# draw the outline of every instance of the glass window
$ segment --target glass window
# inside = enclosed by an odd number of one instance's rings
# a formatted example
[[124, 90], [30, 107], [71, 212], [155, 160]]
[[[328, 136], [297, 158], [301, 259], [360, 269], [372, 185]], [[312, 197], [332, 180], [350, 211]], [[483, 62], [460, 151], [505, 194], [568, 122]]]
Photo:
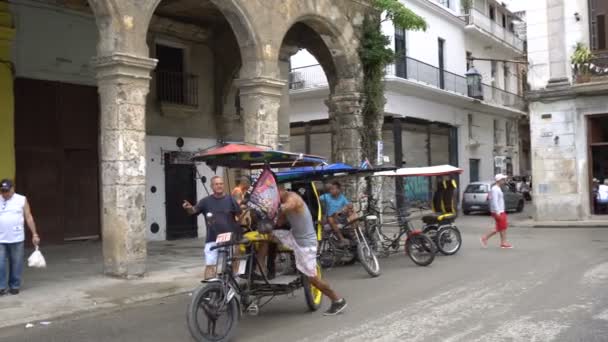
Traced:
[[475, 193], [480, 194], [487, 193], [489, 192], [488, 187], [486, 184], [472, 184], [468, 185], [465, 191], [465, 193]]

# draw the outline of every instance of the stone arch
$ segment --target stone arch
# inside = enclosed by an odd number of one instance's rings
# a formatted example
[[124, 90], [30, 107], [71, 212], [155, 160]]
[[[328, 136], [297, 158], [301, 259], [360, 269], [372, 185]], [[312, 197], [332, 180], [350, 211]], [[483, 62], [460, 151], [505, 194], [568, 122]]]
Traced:
[[[132, 2], [117, 0], [88, 0], [96, 19], [97, 25], [101, 35], [98, 47], [99, 52], [103, 54], [115, 51], [147, 56], [148, 52], [145, 42], [145, 38], [148, 31], [151, 19], [160, 3], [167, 0], [155, 0], [147, 2]], [[243, 9], [238, 0], [207, 0], [218, 8], [229, 24], [238, 42], [243, 60], [258, 59], [262, 54], [258, 35], [253, 26], [248, 13]]]
[[347, 20], [333, 20], [318, 14], [309, 13], [297, 17], [288, 24], [279, 48], [280, 49], [285, 45], [295, 45], [307, 49], [318, 60], [326, 75], [331, 93], [352, 92], [359, 92], [362, 76], [362, 68], [358, 53], [358, 39], [347, 39], [347, 37], [356, 38], [354, 28]]

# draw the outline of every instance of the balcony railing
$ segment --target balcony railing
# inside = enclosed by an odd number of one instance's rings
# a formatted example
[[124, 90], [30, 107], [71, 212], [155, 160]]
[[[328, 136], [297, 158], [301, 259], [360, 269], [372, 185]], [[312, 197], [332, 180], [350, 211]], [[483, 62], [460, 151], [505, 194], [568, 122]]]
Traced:
[[525, 107], [525, 103], [524, 98], [518, 95], [486, 84], [482, 84], [483, 92], [483, 101], [489, 103], [509, 107], [515, 108], [521, 110]]
[[289, 86], [291, 90], [325, 87], [329, 84], [323, 69], [319, 64], [315, 65], [305, 66], [291, 69], [289, 76]]
[[190, 106], [194, 107], [198, 106], [198, 77], [187, 73], [173, 72], [157, 70], [156, 73], [156, 81], [157, 99], [161, 102]]
[[443, 72], [438, 68], [434, 66], [415, 59], [410, 57], [401, 57], [396, 60], [396, 63], [387, 67], [386, 73], [389, 75], [395, 76], [406, 79], [414, 80], [428, 85], [457, 93], [463, 95], [467, 95], [467, 83], [465, 77], [443, 70]]
[[524, 41], [498, 23], [476, 9], [470, 9], [469, 13], [466, 17], [466, 21], [467, 25], [474, 25], [491, 35], [495, 37], [518, 50], [523, 52], [524, 48]]
[[[399, 78], [406, 79], [465, 96], [468, 96], [467, 82], [466, 77], [444, 70], [442, 71], [436, 67], [410, 57], [399, 57], [395, 63], [386, 67], [386, 75], [395, 76]], [[294, 90], [327, 87], [328, 83], [323, 70], [319, 64], [298, 68], [294, 68], [290, 74], [290, 89]], [[524, 108], [525, 103], [522, 97], [516, 94], [488, 85], [484, 84], [483, 89], [484, 101], [492, 104], [515, 108], [520, 110]]]

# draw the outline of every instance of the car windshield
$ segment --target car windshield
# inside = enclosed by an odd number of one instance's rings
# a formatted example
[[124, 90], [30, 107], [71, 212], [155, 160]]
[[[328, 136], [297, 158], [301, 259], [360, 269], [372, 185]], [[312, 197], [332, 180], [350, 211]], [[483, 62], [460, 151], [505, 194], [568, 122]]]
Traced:
[[487, 193], [488, 191], [488, 189], [486, 185], [484, 184], [471, 184], [466, 188], [465, 193]]

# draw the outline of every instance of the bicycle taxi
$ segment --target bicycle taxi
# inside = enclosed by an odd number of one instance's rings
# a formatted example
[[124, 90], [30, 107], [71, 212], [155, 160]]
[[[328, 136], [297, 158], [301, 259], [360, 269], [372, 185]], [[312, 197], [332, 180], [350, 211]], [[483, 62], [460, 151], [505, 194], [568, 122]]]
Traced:
[[[377, 244], [383, 248], [380, 254], [386, 256], [397, 251], [400, 245], [399, 241], [403, 235], [408, 234], [405, 244], [406, 252], [416, 264], [423, 266], [430, 264], [434, 258], [434, 247], [445, 255], [452, 255], [458, 252], [462, 244], [461, 234], [455, 223], [457, 216], [456, 200], [458, 184], [457, 186], [456, 176], [462, 173], [462, 169], [449, 165], [440, 165], [440, 166], [405, 168], [389, 171], [378, 172], [373, 175], [377, 177], [386, 177], [390, 179], [401, 178], [406, 187], [396, 192], [396, 200], [386, 201], [387, 205], [377, 210], [381, 212], [381, 223], [373, 236], [382, 243]], [[416, 177], [422, 178], [427, 181], [422, 185], [428, 189], [432, 188], [433, 180], [435, 184], [430, 201], [430, 207], [431, 213], [421, 217], [422, 223], [422, 229], [413, 229], [410, 217], [413, 206], [411, 199], [407, 199], [408, 182]], [[392, 225], [400, 227], [397, 233], [391, 234], [383, 232]], [[418, 236], [414, 241], [418, 246], [414, 248], [408, 248], [408, 242], [411, 236]], [[416, 208], [422, 210], [427, 209], [426, 205], [420, 205]], [[432, 241], [434, 246], [430, 246], [426, 236]], [[421, 257], [416, 257], [415, 253], [420, 253]]]
[[[345, 238], [351, 242], [347, 245], [341, 245], [327, 223], [323, 226], [318, 252], [319, 264], [324, 268], [330, 268], [337, 264], [348, 265], [358, 261], [367, 273], [372, 277], [378, 277], [381, 273], [380, 265], [373, 246], [370, 242], [370, 228], [376, 224], [379, 216], [361, 209], [355, 214], [356, 218], [351, 220], [344, 214], [339, 214], [341, 221], [340, 229]], [[307, 202], [315, 205], [312, 209], [317, 212], [317, 203], [320, 203], [319, 194], [315, 183], [345, 178], [360, 177], [372, 174], [380, 169], [359, 169], [346, 164], [338, 163], [311, 167], [303, 167], [276, 173], [279, 183], [290, 183], [292, 188], [302, 196], [312, 196], [311, 200]], [[394, 168], [384, 168], [384, 170], [394, 170]], [[321, 220], [322, 214], [317, 217]], [[322, 206], [318, 209], [322, 210]]]
[[[321, 157], [271, 150], [266, 148], [247, 144], [231, 143], [201, 151], [192, 158], [196, 162], [203, 162], [215, 170], [219, 167], [227, 169], [254, 170], [261, 171], [249, 198], [245, 203], [244, 216], [249, 217], [242, 239], [227, 233], [218, 235], [214, 249], [219, 250], [216, 268], [217, 275], [214, 279], [204, 280], [201, 285], [194, 293], [187, 312], [188, 327], [193, 338], [198, 341], [229, 341], [235, 334], [239, 320], [243, 312], [257, 315], [260, 309], [276, 296], [292, 294], [302, 288], [308, 309], [315, 311], [322, 305], [322, 293], [309, 283], [308, 278], [296, 270], [292, 251], [282, 246], [277, 246], [268, 256], [267, 272], [256, 257], [256, 248], [263, 244], [273, 244], [272, 237], [269, 233], [273, 230], [278, 216], [280, 201], [276, 179], [273, 169], [321, 165], [327, 161]], [[321, 233], [320, 220], [321, 210], [316, 189], [311, 182], [311, 190], [314, 195], [304, 200], [317, 211], [311, 211], [317, 222], [317, 235], [319, 240]], [[321, 276], [321, 269], [317, 266], [317, 273]], [[263, 279], [255, 276], [256, 271]]]

